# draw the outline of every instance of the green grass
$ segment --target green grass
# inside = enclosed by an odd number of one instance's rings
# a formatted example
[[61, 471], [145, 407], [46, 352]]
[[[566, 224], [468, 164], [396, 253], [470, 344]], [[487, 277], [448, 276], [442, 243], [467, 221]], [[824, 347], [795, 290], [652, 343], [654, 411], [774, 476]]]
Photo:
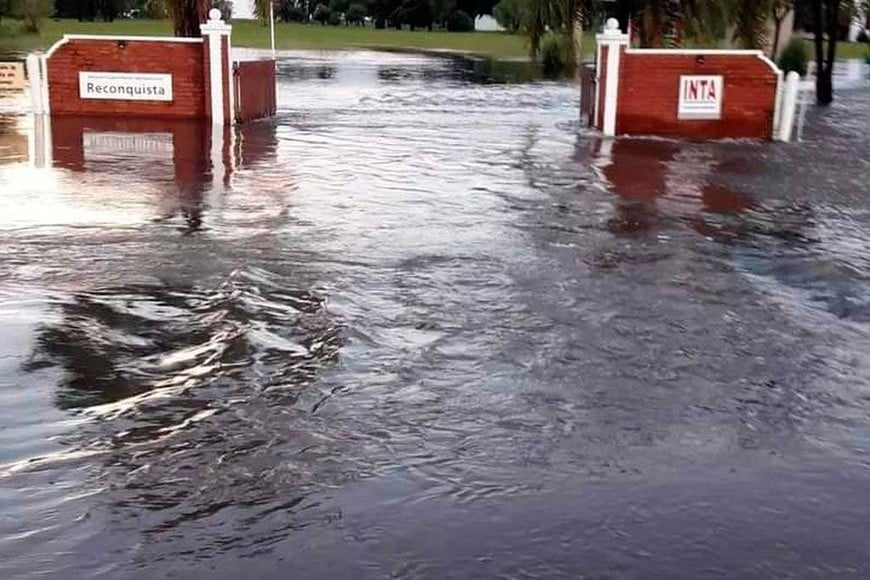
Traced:
[[[373, 28], [343, 27], [278, 23], [276, 29], [278, 49], [316, 49], [327, 50], [360, 48], [421, 50], [471, 54], [499, 59], [526, 59], [529, 53], [525, 38], [520, 35], [485, 32], [457, 33], [417, 31], [377, 30]], [[5, 19], [0, 25], [0, 52], [26, 52], [38, 49], [46, 49], [65, 34], [147, 35], [152, 36], [172, 35], [170, 21], [140, 20], [120, 20], [113, 23], [93, 22], [80, 22], [73, 20], [46, 20], [39, 35], [17, 33], [17, 23]], [[269, 48], [269, 29], [253, 21], [235, 21], [234, 25], [233, 42], [236, 47]], [[837, 57], [845, 59], [864, 59], [869, 52], [866, 44], [840, 42], [838, 46]], [[589, 54], [592, 48], [591, 34], [585, 34], [584, 53]]]
[[[344, 49], [363, 48], [404, 49], [466, 53], [500, 59], [522, 59], [527, 57], [528, 51], [524, 37], [512, 34], [483, 32], [457, 33], [417, 31], [377, 30], [371, 27], [338, 27], [279, 23], [276, 27], [276, 41], [279, 49]], [[91, 22], [80, 22], [73, 20], [47, 20], [38, 35], [22, 35], [0, 34], [0, 50], [7, 52], [24, 52], [39, 49], [46, 49], [65, 34], [150, 35], [156, 36], [173, 34], [170, 21], [138, 20], [121, 20], [113, 23]], [[233, 44], [240, 47], [269, 48], [269, 28], [252, 21], [234, 21], [233, 26]]]
[[[838, 42], [837, 49], [837, 58], [842, 59], [864, 59], [870, 49], [867, 43], [858, 43]], [[814, 56], [814, 48], [810, 42], [810, 54]]]

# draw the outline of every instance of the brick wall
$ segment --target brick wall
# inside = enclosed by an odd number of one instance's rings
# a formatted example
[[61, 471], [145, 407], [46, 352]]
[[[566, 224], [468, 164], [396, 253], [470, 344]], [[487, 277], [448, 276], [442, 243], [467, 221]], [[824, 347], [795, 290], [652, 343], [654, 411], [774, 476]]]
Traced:
[[[128, 115], [181, 118], [201, 118], [207, 115], [207, 96], [208, 57], [205, 43], [163, 41], [96, 39], [70, 39], [64, 44], [60, 45], [48, 60], [47, 71], [51, 115], [97, 115], [101, 116]], [[172, 74], [173, 98], [172, 102], [79, 99], [79, 71], [112, 72], [164, 73]]]
[[[621, 56], [621, 60], [616, 133], [620, 135], [657, 135], [705, 139], [734, 138], [749, 138], [772, 139], [778, 76], [766, 61], [753, 54], [704, 54], [702, 60], [691, 54], [645, 54], [641, 51], [626, 51]], [[724, 92], [722, 104], [722, 118], [718, 120], [677, 120], [680, 75], [722, 75], [724, 79]]]

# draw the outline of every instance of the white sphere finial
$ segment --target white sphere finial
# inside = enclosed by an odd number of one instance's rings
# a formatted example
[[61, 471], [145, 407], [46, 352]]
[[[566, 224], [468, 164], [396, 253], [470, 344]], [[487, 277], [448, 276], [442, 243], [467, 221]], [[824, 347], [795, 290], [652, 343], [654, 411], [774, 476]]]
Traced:
[[608, 18], [605, 25], [605, 30], [610, 32], [614, 32], [619, 31], [619, 21], [615, 18]]
[[216, 8], [213, 8], [209, 10], [208, 16], [209, 20], [221, 20], [222, 15], [220, 10]]

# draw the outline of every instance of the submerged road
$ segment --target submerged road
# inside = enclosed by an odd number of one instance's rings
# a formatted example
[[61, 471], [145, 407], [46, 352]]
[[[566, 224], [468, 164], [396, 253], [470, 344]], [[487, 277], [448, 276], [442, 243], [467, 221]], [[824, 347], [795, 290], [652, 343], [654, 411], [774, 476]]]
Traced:
[[280, 61], [278, 118], [240, 128], [229, 149], [214, 158], [200, 126], [69, 121], [53, 125], [49, 168], [28, 163], [29, 120], [11, 111], [0, 119], [0, 190], [0, 579], [46, 578], [870, 578], [870, 190], [870, 93], [866, 79], [843, 80], [833, 107], [809, 111], [802, 145], [626, 139], [603, 143], [579, 127], [576, 86], [530, 79], [522, 67], [416, 56], [358, 52], [289, 54]]

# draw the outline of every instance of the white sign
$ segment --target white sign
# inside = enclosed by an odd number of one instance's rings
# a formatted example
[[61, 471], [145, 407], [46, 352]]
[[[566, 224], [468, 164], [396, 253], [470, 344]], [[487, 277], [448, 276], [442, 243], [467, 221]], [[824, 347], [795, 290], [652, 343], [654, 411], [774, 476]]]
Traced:
[[680, 76], [678, 119], [685, 120], [721, 120], [723, 93], [723, 76]]
[[125, 100], [148, 101], [173, 101], [172, 74], [132, 73], [98, 72], [79, 72], [79, 94], [81, 99]]

